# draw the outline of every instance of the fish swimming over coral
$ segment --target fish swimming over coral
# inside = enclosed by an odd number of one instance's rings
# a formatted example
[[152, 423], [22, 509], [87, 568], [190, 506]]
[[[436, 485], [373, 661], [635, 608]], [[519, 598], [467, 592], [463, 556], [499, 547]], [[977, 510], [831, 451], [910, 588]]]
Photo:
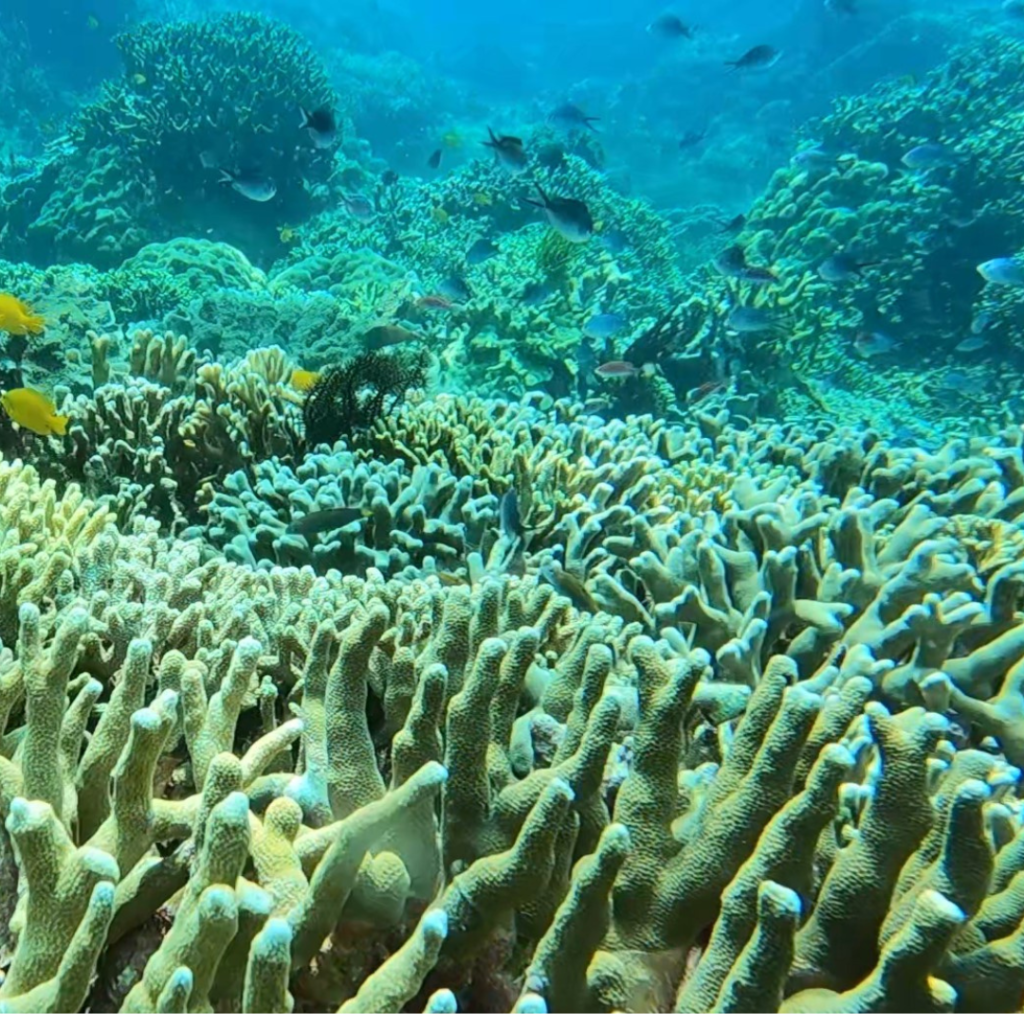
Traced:
[[288, 528], [288, 533], [307, 537], [336, 530], [368, 518], [358, 507], [350, 507], [344, 506], [311, 513], [291, 523]]
[[647, 25], [646, 30], [650, 35], [672, 40], [693, 38], [693, 31], [692, 27], [683, 22], [678, 16], [670, 12], [666, 12], [657, 17]]
[[5, 392], [0, 398], [0, 404], [14, 423], [36, 434], [45, 436], [66, 434], [68, 417], [57, 414], [53, 400], [46, 395], [30, 387], [22, 387]]
[[525, 173], [528, 167], [529, 159], [525, 151], [523, 140], [517, 136], [496, 135], [492, 129], [488, 127], [489, 139], [481, 143], [494, 152], [496, 161], [505, 171], [515, 176]]
[[570, 102], [566, 102], [556, 107], [549, 115], [549, 121], [565, 130], [585, 129], [596, 131], [593, 124], [601, 119], [587, 114], [577, 105]]
[[45, 320], [43, 316], [35, 312], [29, 304], [8, 293], [0, 293], [0, 331], [19, 336], [41, 334], [45, 329]]
[[563, 238], [575, 244], [581, 244], [590, 240], [595, 230], [594, 220], [587, 205], [583, 201], [567, 197], [548, 195], [538, 183], [534, 185], [540, 196], [539, 200], [529, 199], [525, 201], [543, 210], [549, 223]]
[[310, 112], [300, 106], [302, 120], [299, 128], [307, 131], [316, 148], [321, 149], [331, 148], [338, 140], [338, 131], [335, 116], [330, 107], [324, 106]]
[[780, 51], [770, 45], [762, 44], [754, 47], [747, 51], [736, 60], [724, 62], [729, 67], [734, 71], [749, 71], [766, 70], [774, 66], [780, 59], [782, 55]]
[[264, 203], [273, 199], [277, 193], [277, 185], [273, 179], [262, 174], [257, 170], [245, 170], [231, 171], [220, 167], [219, 184], [228, 185], [245, 198], [253, 202]]
[[1017, 288], [1024, 287], [1024, 263], [1012, 258], [1004, 257], [986, 261], [977, 267], [978, 272], [986, 282], [999, 286]]

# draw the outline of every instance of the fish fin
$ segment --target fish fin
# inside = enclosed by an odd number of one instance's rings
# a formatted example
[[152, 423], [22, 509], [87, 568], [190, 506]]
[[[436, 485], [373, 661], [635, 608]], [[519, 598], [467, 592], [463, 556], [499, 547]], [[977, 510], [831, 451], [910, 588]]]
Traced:
[[489, 140], [482, 142], [482, 145], [492, 148], [497, 148], [499, 140], [492, 128], [488, 125]]
[[547, 209], [550, 204], [549, 198], [547, 194], [539, 183], [533, 182], [534, 186], [541, 197], [542, 202], [538, 202], [534, 200], [527, 200], [527, 202], [531, 202], [532, 204]]
[[220, 176], [218, 180], [218, 184], [229, 185], [234, 183], [234, 176], [229, 172], [223, 169], [218, 169]]
[[51, 417], [50, 425], [54, 434], [62, 436], [67, 433], [67, 425], [69, 421], [69, 417], [65, 416], [55, 415]]
[[28, 332], [32, 334], [39, 334], [44, 332], [45, 328], [45, 320], [43, 316], [38, 314], [30, 314], [25, 319], [24, 325]]

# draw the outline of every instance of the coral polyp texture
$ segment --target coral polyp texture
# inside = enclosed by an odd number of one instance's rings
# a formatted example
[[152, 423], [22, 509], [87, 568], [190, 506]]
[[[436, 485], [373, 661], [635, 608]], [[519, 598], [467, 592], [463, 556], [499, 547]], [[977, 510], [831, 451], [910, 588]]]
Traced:
[[[6, 1011], [308, 1010], [669, 1011], [1014, 1011], [1024, 999], [1022, 834], [1016, 790], [1024, 760], [1022, 701], [1020, 435], [926, 451], [884, 447], [875, 435], [832, 429], [671, 428], [650, 418], [588, 429], [578, 413], [454, 400], [392, 413], [357, 459], [342, 445], [307, 455], [286, 487], [283, 466], [214, 494], [209, 521], [170, 537], [159, 521], [135, 512], [126, 531], [113, 507], [18, 463], [0, 464], [1, 565], [0, 889], [8, 959], [0, 1001]], [[364, 504], [369, 518], [315, 544], [287, 527], [318, 509]], [[497, 524], [500, 497], [517, 485], [523, 493], [521, 534]], [[254, 504], [288, 494], [275, 517]], [[255, 517], [250, 536], [231, 507]]]

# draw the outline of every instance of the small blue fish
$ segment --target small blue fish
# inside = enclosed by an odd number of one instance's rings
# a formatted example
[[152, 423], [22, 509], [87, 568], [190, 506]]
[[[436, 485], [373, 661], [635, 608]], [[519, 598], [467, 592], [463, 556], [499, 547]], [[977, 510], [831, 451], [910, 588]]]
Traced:
[[443, 280], [438, 286], [438, 293], [451, 301], [460, 303], [467, 302], [472, 298], [472, 292], [467, 282], [460, 275], [451, 275]]
[[780, 318], [766, 309], [754, 307], [738, 306], [731, 310], [725, 322], [727, 328], [738, 333], [756, 333], [776, 329], [781, 323]]
[[481, 238], [473, 244], [466, 254], [466, 260], [468, 264], [473, 266], [481, 264], [493, 257], [500, 251], [494, 243], [487, 239]]
[[954, 351], [963, 354], [976, 352], [981, 350], [988, 345], [988, 340], [983, 337], [975, 335], [967, 337], [956, 345]]
[[501, 500], [499, 514], [501, 532], [510, 540], [516, 540], [521, 538], [523, 530], [516, 491], [514, 487], [508, 490]]
[[889, 336], [881, 332], [875, 331], [862, 331], [857, 334], [853, 346], [858, 355], [864, 358], [869, 358], [888, 354], [895, 350], [899, 347], [899, 343]]
[[996, 258], [980, 264], [977, 268], [980, 275], [989, 283], [1007, 287], [1024, 287], [1024, 265], [1012, 258]]
[[615, 313], [599, 313], [591, 317], [586, 323], [583, 329], [586, 336], [599, 340], [604, 340], [621, 334], [628, 329], [628, 322], [625, 317]]
[[919, 170], [923, 171], [956, 166], [963, 160], [962, 156], [950, 147], [942, 143], [926, 143], [913, 148], [902, 157], [902, 163], [911, 170]]
[[958, 370], [950, 370], [936, 383], [939, 390], [957, 392], [962, 394], [975, 395], [985, 390], [986, 385], [982, 380], [973, 378]]
[[607, 250], [613, 254], [618, 254], [629, 248], [629, 240], [625, 233], [619, 229], [610, 229], [602, 234], [599, 238], [599, 240]]

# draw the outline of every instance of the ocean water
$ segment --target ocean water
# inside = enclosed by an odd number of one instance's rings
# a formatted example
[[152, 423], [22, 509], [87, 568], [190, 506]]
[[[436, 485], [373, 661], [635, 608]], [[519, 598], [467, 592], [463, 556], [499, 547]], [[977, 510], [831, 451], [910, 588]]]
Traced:
[[469, 1011], [474, 1012], [1011, 1012], [1022, 1008], [1021, 901], [1024, 635], [1024, 0], [524, 0], [517, 5], [451, 0], [3, 0], [0, 21], [0, 1011]]

